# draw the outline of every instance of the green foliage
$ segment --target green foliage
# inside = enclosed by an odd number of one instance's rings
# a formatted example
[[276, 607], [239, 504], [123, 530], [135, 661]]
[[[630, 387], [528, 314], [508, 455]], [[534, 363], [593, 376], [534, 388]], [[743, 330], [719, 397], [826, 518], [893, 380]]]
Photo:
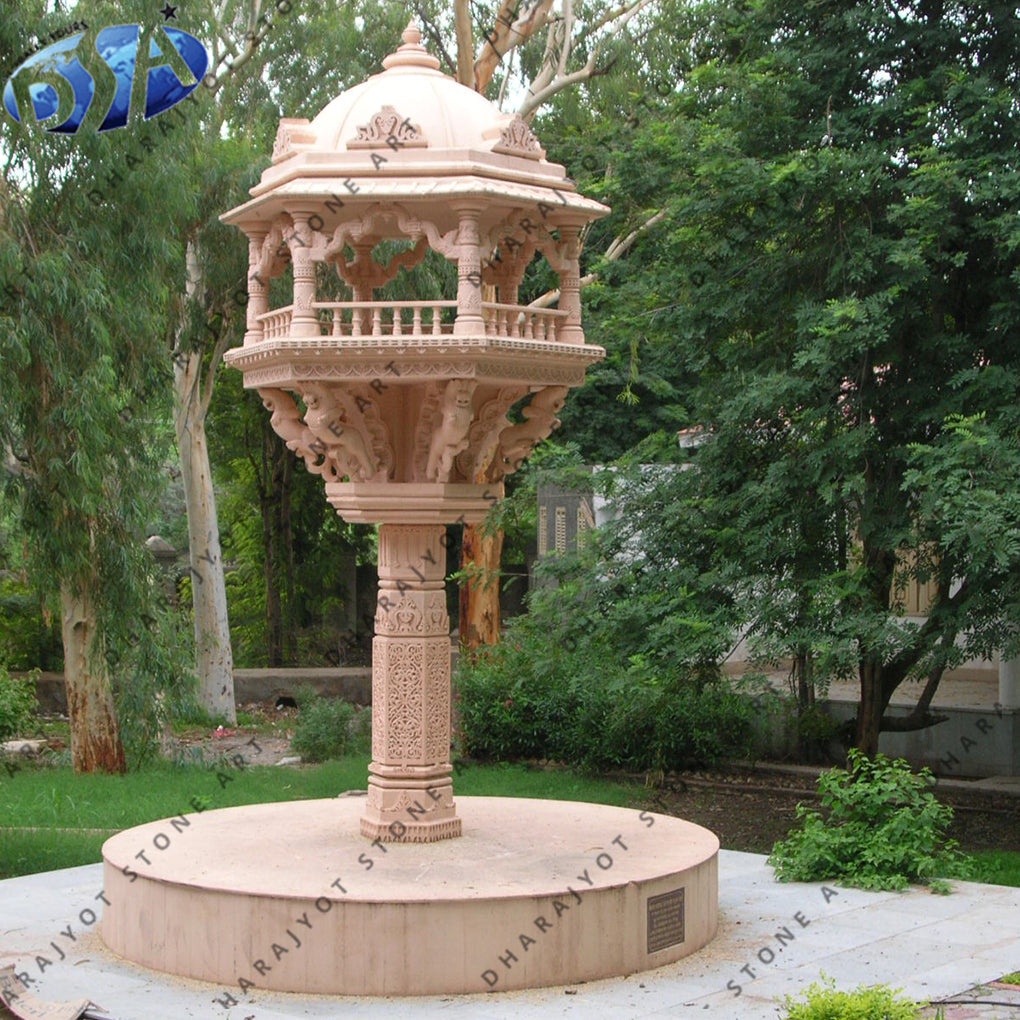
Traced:
[[1020, 985], [1020, 971], [1015, 971], [1000, 977], [999, 981], [1003, 983]]
[[160, 753], [160, 737], [170, 729], [173, 718], [194, 716], [199, 710], [197, 703], [197, 679], [188, 664], [193, 662], [193, 634], [186, 617], [168, 606], [156, 604], [152, 614], [143, 614], [120, 653], [111, 657], [115, 680], [114, 691], [119, 730], [129, 768], [137, 768], [153, 760]]
[[303, 685], [296, 693], [299, 709], [299, 714], [291, 744], [293, 750], [308, 762], [321, 762], [343, 757], [347, 752], [349, 741], [349, 728], [355, 713], [355, 706], [345, 700], [320, 697], [311, 685]]
[[[465, 754], [486, 759], [544, 758], [592, 769], [617, 768], [672, 770], [713, 763], [727, 756], [752, 756], [754, 710], [749, 700], [733, 692], [710, 666], [696, 660], [683, 661], [685, 649], [673, 645], [658, 656], [645, 649], [645, 636], [650, 629], [654, 642], [655, 622], [646, 618], [642, 624], [624, 602], [610, 608], [611, 618], [594, 627], [592, 622], [599, 614], [596, 597], [576, 600], [580, 590], [564, 582], [557, 588], [532, 593], [529, 614], [511, 621], [501, 642], [460, 658], [455, 677], [461, 746]], [[641, 635], [629, 649], [616, 639], [620, 629], [632, 628]]]
[[0, 658], [10, 668], [22, 670], [36, 666], [43, 670], [56, 670], [61, 668], [62, 650], [59, 617], [55, 598], [34, 577], [30, 577], [20, 554], [13, 542], [9, 544], [3, 542], [7, 528], [0, 527]]
[[[864, 688], [859, 741], [873, 752], [889, 695], [909, 676], [940, 674], [955, 658], [1017, 643], [1020, 607], [1020, 509], [1015, 492], [1020, 382], [1020, 246], [1015, 228], [1020, 182], [1015, 172], [1015, 82], [1020, 66], [1020, 26], [1011, 8], [970, 0], [891, 6], [876, 0], [840, 5], [773, 0], [737, 5], [724, 1], [672, 6], [673, 20], [659, 34], [674, 91], [660, 101], [650, 86], [663, 62], [623, 63], [652, 107], [628, 133], [618, 121], [593, 126], [592, 139], [607, 142], [590, 175], [567, 162], [581, 189], [613, 207], [585, 242], [642, 231], [628, 257], [596, 266], [600, 279], [585, 291], [587, 336], [611, 350], [606, 364], [625, 387], [627, 348], [638, 352], [638, 408], [615, 407], [617, 422], [608, 423], [599, 374], [565, 407], [564, 430], [590, 457], [682, 392], [684, 424], [702, 424], [704, 441], [690, 459], [698, 470], [673, 473], [640, 531], [670, 563], [703, 563], [703, 575], [686, 582], [712, 601], [721, 589], [731, 592], [733, 619], [763, 658], [802, 656], [817, 680], [855, 674], [867, 662], [875, 679]], [[935, 581], [936, 608], [925, 625], [890, 618], [896, 589], [908, 580]], [[980, 415], [982, 447], [958, 429]]]
[[971, 880], [976, 882], [1020, 887], [1020, 851], [986, 850], [973, 852], [969, 856], [971, 868]]
[[12, 677], [5, 667], [0, 663], [0, 742], [25, 734], [38, 707], [35, 694], [35, 684], [34, 675], [23, 677]]
[[818, 788], [824, 813], [802, 804], [796, 808], [801, 828], [790, 831], [787, 839], [776, 843], [768, 860], [780, 881], [820, 881], [839, 880], [848, 885], [871, 889], [904, 889], [910, 882], [927, 883], [937, 892], [950, 891], [943, 877], [967, 877], [969, 865], [954, 841], [943, 838], [952, 818], [952, 808], [939, 803], [932, 792], [933, 779], [929, 770], [913, 773], [905, 759], [892, 760], [880, 754], [871, 759], [854, 749], [848, 754], [848, 769], [829, 769], [819, 775]]
[[899, 989], [892, 989], [885, 985], [861, 985], [851, 992], [837, 990], [833, 979], [823, 979], [822, 983], [814, 982], [801, 993], [803, 1002], [788, 994], [784, 999], [783, 1020], [914, 1020], [920, 1004], [899, 995]]

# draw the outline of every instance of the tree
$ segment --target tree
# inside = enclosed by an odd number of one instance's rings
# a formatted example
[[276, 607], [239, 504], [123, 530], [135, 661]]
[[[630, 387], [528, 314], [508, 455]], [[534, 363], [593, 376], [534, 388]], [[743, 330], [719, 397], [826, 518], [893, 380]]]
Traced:
[[[455, 62], [441, 45], [446, 18], [420, 12], [432, 39], [437, 43], [450, 73], [482, 94], [494, 86], [501, 106], [509, 93], [524, 93], [514, 111], [529, 122], [557, 98], [608, 73], [622, 52], [652, 30], [637, 17], [653, 0], [592, 5], [583, 13], [567, 0], [555, 12], [553, 0], [501, 0], [492, 16], [484, 12], [476, 34], [468, 4], [459, 0], [454, 6], [453, 18], [456, 41]], [[462, 644], [469, 648], [498, 641], [500, 630], [499, 593], [498, 581], [503, 544], [502, 529], [465, 524], [462, 533], [459, 631]], [[531, 303], [544, 307], [556, 303], [560, 294], [543, 285]], [[606, 257], [617, 258], [633, 243], [623, 238], [614, 238]], [[476, 50], [474, 38], [482, 37]], [[595, 278], [587, 275], [583, 284]], [[534, 272], [529, 279], [534, 287]]]
[[[180, 302], [172, 352], [174, 371], [174, 417], [187, 504], [199, 701], [208, 712], [235, 721], [233, 662], [219, 526], [206, 426], [215, 381], [225, 350], [241, 341], [248, 265], [235, 231], [218, 224], [217, 215], [237, 201], [238, 184], [250, 186], [267, 163], [280, 116], [315, 115], [337, 92], [370, 74], [391, 46], [399, 11], [381, 17], [375, 3], [329, 4], [296, 10], [297, 5], [267, 7], [258, 0], [232, 0], [222, 5], [205, 4], [190, 8], [187, 15], [212, 51], [200, 115], [208, 142], [197, 150], [187, 169], [198, 195], [200, 210], [177, 238], [186, 251], [187, 289]], [[267, 569], [288, 553], [287, 514], [273, 524], [269, 516], [264, 531]], [[270, 625], [281, 633], [277, 577], [271, 572], [265, 577]], [[282, 509], [289, 506], [289, 496], [264, 494], [262, 512], [269, 515], [269, 502]], [[277, 440], [276, 459], [280, 479], [287, 476], [282, 447]], [[300, 74], [294, 75], [293, 53], [305, 53]]]
[[[1017, 649], [1017, 507], [1012, 492], [1020, 379], [1016, 146], [1019, 19], [1005, 4], [959, 2], [764, 3], [711, 3], [676, 13], [673, 63], [680, 87], [662, 116], [648, 118], [612, 156], [613, 172], [600, 192], [616, 210], [667, 209], [625, 264], [607, 268], [605, 283], [615, 288], [614, 327], [643, 334], [672, 352], [678, 379], [689, 379], [689, 419], [705, 428], [694, 471], [677, 471], [662, 498], [701, 508], [689, 526], [675, 519], [674, 554], [696, 557], [737, 601], [738, 616], [754, 635], [765, 629], [776, 647], [834, 673], [853, 669], [861, 687], [853, 742], [867, 754], [875, 753], [881, 730], [921, 728], [939, 720], [927, 709], [943, 671], [967, 655]], [[908, 580], [934, 581], [935, 599], [925, 623], [914, 625], [894, 616], [899, 592]], [[907, 718], [887, 714], [891, 696], [906, 680], [924, 678], [927, 688]], [[998, 534], [964, 531], [993, 506]]]
[[[6, 161], [0, 187], [0, 371], [5, 381], [0, 427], [3, 494], [27, 540], [30, 569], [59, 591], [72, 761], [76, 771], [123, 771], [126, 765], [123, 731], [151, 733], [156, 690], [184, 690], [182, 679], [159, 645], [156, 594], [142, 528], [160, 487], [164, 438], [154, 426], [167, 380], [160, 355], [168, 324], [168, 293], [179, 252], [166, 240], [166, 223], [189, 214], [192, 199], [173, 168], [181, 157], [186, 126], [175, 137], [142, 122], [141, 110], [134, 109], [126, 128], [98, 135], [92, 113], [76, 136], [47, 135], [27, 114], [20, 125], [5, 117], [0, 132], [0, 149]], [[65, 15], [32, 3], [0, 29], [4, 51], [13, 54], [29, 33], [63, 29]], [[99, 4], [90, 16], [87, 45], [103, 25], [131, 15], [121, 5]], [[115, 703], [131, 704], [138, 713], [119, 722]], [[125, 172], [144, 162], [144, 172]]]

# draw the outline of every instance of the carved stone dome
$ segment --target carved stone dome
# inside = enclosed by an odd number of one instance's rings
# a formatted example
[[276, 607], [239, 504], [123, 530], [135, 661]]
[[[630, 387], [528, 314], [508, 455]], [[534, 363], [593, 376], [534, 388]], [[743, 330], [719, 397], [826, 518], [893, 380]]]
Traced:
[[[273, 154], [276, 165], [302, 152], [317, 156], [350, 154], [364, 162], [367, 150], [376, 150], [388, 162], [462, 163], [466, 161], [485, 163], [563, 178], [561, 167], [545, 162], [545, 153], [527, 123], [517, 115], [502, 112], [494, 103], [439, 70], [440, 62], [421, 45], [421, 34], [413, 20], [403, 32], [403, 44], [383, 61], [384, 70], [336, 97], [311, 121], [289, 118], [282, 119]], [[385, 160], [376, 159], [377, 171]]]
[[[421, 33], [412, 22], [403, 33], [403, 45], [383, 60], [385, 70], [335, 98], [311, 121], [310, 130], [316, 134], [315, 149], [341, 150], [365, 141], [366, 126], [374, 126], [373, 118], [383, 110], [392, 109], [400, 114], [397, 124], [406, 118], [414, 128], [414, 134], [406, 127], [395, 138], [403, 145], [444, 149], [490, 150], [499, 145], [501, 133], [516, 120], [478, 93], [440, 71], [438, 60], [420, 44]], [[534, 159], [543, 154], [535, 140], [529, 152]], [[521, 122], [520, 139], [533, 138], [529, 129]]]

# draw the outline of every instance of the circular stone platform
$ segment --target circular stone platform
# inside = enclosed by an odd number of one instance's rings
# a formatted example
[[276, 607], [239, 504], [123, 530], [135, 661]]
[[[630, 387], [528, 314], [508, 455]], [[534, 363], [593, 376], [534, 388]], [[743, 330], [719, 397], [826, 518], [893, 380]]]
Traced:
[[342, 797], [335, 799], [264, 804], [189, 814], [125, 830], [103, 844], [106, 905], [101, 936], [113, 951], [134, 962], [166, 972], [217, 983], [235, 996], [252, 988], [332, 994], [393, 995], [482, 992], [563, 984], [629, 974], [669, 963], [698, 950], [714, 936], [717, 924], [717, 837], [702, 827], [664, 815], [587, 803], [488, 797], [456, 798], [463, 837], [426, 844], [372, 842], [358, 833], [364, 798]]

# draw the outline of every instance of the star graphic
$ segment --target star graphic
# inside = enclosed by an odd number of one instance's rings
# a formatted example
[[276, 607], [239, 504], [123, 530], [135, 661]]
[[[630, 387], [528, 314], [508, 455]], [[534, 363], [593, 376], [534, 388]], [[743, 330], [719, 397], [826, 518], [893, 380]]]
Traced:
[[163, 7], [160, 9], [160, 13], [163, 14], [165, 22], [171, 19], [176, 19], [176, 14], [177, 6], [172, 6], [167, 2], [165, 2]]

